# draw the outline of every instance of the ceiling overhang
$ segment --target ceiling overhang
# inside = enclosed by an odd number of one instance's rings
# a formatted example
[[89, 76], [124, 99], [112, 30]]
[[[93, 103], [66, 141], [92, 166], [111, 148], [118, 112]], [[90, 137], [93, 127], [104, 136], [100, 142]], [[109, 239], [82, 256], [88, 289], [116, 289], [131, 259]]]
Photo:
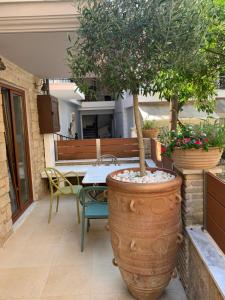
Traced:
[[0, 34], [3, 33], [40, 32], [65, 31], [72, 31], [79, 27], [79, 23], [78, 19], [79, 15], [78, 11], [73, 1], [4, 1], [0, 3], [0, 9], [1, 13], [0, 20]]
[[3, 1], [0, 1], [0, 58], [1, 55], [25, 70], [41, 78], [67, 78], [71, 77], [70, 70], [67, 64], [67, 54], [66, 50], [70, 45], [68, 34], [73, 38], [76, 36], [76, 31], [79, 26], [79, 13], [74, 1], [63, 0], [59, 1], [55, 0], [13, 0]]

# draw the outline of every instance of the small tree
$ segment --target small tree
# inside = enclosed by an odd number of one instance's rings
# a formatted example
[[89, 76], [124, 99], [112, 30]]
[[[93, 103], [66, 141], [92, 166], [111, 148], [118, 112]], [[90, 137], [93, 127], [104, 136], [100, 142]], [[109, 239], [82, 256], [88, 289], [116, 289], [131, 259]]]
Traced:
[[171, 130], [177, 130], [178, 116], [184, 105], [186, 103], [190, 100], [194, 100], [195, 105], [198, 110], [207, 112], [209, 114], [213, 112], [215, 108], [215, 100], [217, 85], [219, 74], [225, 71], [225, 2], [222, 0], [216, 0], [208, 5], [208, 12], [207, 14], [210, 20], [208, 29], [204, 41], [201, 45], [197, 54], [185, 68], [181, 69], [177, 69], [177, 66], [172, 66], [172, 68], [168, 70], [159, 72], [155, 80], [155, 90], [159, 93], [161, 98], [164, 98], [171, 103]]
[[112, 93], [122, 94], [127, 89], [133, 94], [134, 111], [140, 154], [140, 164], [141, 176], [145, 175], [144, 146], [141, 128], [141, 123], [138, 105], [138, 94], [142, 92], [145, 96], [155, 90], [153, 84], [159, 71], [170, 70], [172, 66], [178, 70], [184, 69], [198, 52], [209, 26], [209, 21], [205, 17], [208, 0], [102, 0], [94, 0], [80, 6], [80, 27], [78, 31], [78, 37], [68, 50], [69, 62], [75, 82], [84, 93], [88, 93], [88, 86], [85, 80], [87, 76], [94, 76]]

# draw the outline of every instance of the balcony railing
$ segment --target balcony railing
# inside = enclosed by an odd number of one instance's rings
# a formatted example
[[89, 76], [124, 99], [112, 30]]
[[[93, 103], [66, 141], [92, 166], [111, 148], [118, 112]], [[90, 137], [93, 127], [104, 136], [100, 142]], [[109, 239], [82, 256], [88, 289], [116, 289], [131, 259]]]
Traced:
[[64, 78], [66, 79], [63, 78], [61, 79], [49, 79], [49, 83], [52, 84], [60, 84], [69, 83], [73, 83], [74, 82], [73, 79]]
[[218, 84], [218, 88], [221, 89], [225, 89], [225, 74], [224, 76], [220, 76]]

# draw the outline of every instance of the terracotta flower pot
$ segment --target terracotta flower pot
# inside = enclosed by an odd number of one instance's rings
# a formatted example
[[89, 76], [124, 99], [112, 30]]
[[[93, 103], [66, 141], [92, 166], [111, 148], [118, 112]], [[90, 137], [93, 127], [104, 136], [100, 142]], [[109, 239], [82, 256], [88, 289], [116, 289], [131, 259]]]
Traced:
[[159, 132], [158, 128], [152, 128], [150, 129], [142, 129], [142, 133], [144, 138], [157, 138]]
[[219, 148], [215, 147], [211, 147], [207, 152], [203, 149], [182, 149], [176, 148], [172, 154], [172, 158], [176, 166], [180, 168], [187, 169], [209, 169], [215, 167], [219, 162], [222, 155], [222, 150]]
[[[120, 171], [111, 173], [107, 178], [109, 202], [109, 225], [111, 237], [111, 241], [115, 259], [114, 260], [120, 270], [122, 277], [127, 285], [129, 290], [134, 297], [139, 300], [153, 300], [158, 298], [168, 284], [170, 280], [176, 264], [176, 255], [179, 243], [181, 238], [179, 234], [180, 230], [180, 205], [181, 199], [180, 194], [181, 178], [177, 176], [173, 180], [162, 183], [146, 184], [130, 183], [118, 181], [111, 177]], [[172, 171], [164, 170], [175, 175]], [[154, 171], [158, 169], [148, 169]]]

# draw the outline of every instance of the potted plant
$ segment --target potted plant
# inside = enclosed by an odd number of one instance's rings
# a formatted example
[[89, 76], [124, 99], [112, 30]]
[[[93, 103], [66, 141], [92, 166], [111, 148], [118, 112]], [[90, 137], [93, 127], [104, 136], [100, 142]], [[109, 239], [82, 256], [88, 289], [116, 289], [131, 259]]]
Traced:
[[153, 120], [146, 119], [143, 121], [142, 128], [142, 133], [144, 138], [157, 138], [159, 131], [156, 125], [156, 122]]
[[157, 1], [140, 0], [135, 2], [116, 0], [102, 0], [98, 1], [87, 1], [87, 5], [82, 4], [80, 15], [80, 27], [75, 33], [79, 35], [68, 50], [69, 63], [75, 83], [84, 94], [88, 91], [87, 77], [95, 76], [108, 91], [113, 94], [122, 95], [124, 91], [129, 91], [133, 96], [133, 106], [139, 146], [140, 169], [122, 170], [108, 175], [107, 182], [109, 189], [109, 225], [113, 250], [115, 258], [114, 263], [118, 265], [123, 278], [132, 294], [139, 300], [157, 299], [170, 280], [176, 263], [176, 253], [180, 240], [180, 194], [181, 178], [174, 173], [163, 169], [154, 169], [146, 170], [144, 147], [140, 114], [138, 104], [138, 94], [157, 93], [157, 87], [153, 83], [159, 71], [173, 68], [190, 70], [189, 66], [199, 49], [208, 28], [205, 11], [208, 6], [204, 4], [205, 0], [196, 1], [192, 0], [177, 0], [171, 6], [171, 0]]
[[189, 169], [209, 169], [215, 167], [219, 162], [223, 152], [223, 148], [225, 147], [225, 125], [220, 124], [218, 121], [212, 122], [208, 120], [198, 125], [188, 125], [180, 127], [177, 132], [173, 131], [166, 132], [166, 135], [162, 136], [161, 141], [166, 146], [162, 148], [162, 153], [172, 158], [175, 164], [178, 168]]

